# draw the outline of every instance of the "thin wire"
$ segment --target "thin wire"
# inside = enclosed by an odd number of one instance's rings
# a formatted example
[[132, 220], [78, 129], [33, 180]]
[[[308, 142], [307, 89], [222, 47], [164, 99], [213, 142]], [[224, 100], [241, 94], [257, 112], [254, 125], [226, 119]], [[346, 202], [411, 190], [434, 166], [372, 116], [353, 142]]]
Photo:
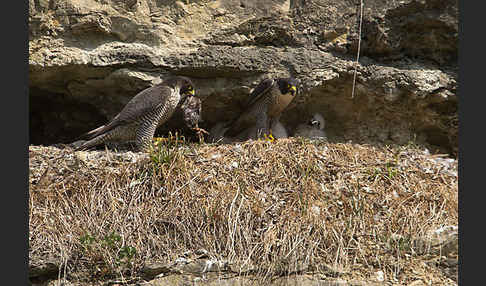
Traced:
[[355, 85], [357, 72], [357, 67], [359, 60], [360, 51], [361, 37], [362, 20], [363, 10], [363, 0], [360, 0], [360, 13], [359, 32], [358, 47], [357, 56], [355, 64], [355, 68], [354, 73], [352, 91], [352, 98], [354, 98], [355, 89]]

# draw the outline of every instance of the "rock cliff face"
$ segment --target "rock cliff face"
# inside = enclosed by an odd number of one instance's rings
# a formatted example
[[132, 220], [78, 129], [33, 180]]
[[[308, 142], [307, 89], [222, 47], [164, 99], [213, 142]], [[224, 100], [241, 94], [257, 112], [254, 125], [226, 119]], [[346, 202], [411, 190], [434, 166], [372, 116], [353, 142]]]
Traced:
[[[405, 144], [412, 141], [455, 155], [457, 151], [458, 117], [457, 108], [457, 93], [458, 1], [450, 0], [367, 0], [360, 15], [360, 1], [302, 0], [212, 0], [185, 1], [155, 0], [29, 0], [29, 66], [30, 130], [31, 144], [48, 144], [72, 141], [76, 136], [110, 120], [138, 92], [158, 82], [168, 75], [185, 75], [193, 79], [203, 103], [203, 123], [199, 126], [208, 129], [219, 121], [233, 119], [252, 88], [264, 77], [292, 75], [301, 81], [300, 92], [281, 117], [290, 132], [305, 118], [316, 112], [324, 114], [329, 141], [340, 142], [351, 140], [358, 143], [390, 143]], [[167, 125], [156, 131], [161, 135], [181, 127], [181, 118], [176, 114]], [[352, 92], [355, 66], [357, 71], [354, 98]], [[359, 65], [354, 65], [359, 45], [360, 49]], [[361, 39], [359, 44], [359, 19], [362, 18]]]

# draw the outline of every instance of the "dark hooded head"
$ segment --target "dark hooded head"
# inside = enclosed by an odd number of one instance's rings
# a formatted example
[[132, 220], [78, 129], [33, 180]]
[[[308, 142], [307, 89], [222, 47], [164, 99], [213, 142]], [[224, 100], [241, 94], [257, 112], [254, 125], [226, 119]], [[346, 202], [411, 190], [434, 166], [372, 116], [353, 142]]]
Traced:
[[293, 96], [295, 96], [297, 92], [297, 88], [298, 82], [297, 80], [291, 77], [287, 78], [281, 78], [277, 79], [277, 83], [280, 90], [282, 94], [286, 94], [290, 93]]
[[314, 113], [310, 120], [309, 120], [308, 124], [317, 129], [324, 129], [325, 123], [325, 121], [323, 117], [320, 113]]
[[162, 83], [172, 88], [179, 87], [181, 97], [191, 96], [195, 96], [195, 89], [194, 85], [190, 79], [186, 77], [182, 76], [175, 76], [168, 78]]

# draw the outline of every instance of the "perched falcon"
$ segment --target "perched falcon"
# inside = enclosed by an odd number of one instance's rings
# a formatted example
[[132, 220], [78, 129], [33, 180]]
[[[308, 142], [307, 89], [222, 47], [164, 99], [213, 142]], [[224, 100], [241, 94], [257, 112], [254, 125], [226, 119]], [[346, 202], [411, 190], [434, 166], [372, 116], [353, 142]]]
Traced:
[[274, 122], [278, 121], [283, 111], [295, 97], [297, 90], [297, 80], [293, 78], [278, 78], [274, 79], [266, 79], [260, 82], [250, 94], [244, 110], [234, 121], [227, 125], [228, 128], [224, 134], [225, 137], [234, 137], [241, 133], [246, 129], [255, 126], [255, 138], [261, 138], [262, 136], [271, 134], [271, 128]]
[[103, 143], [112, 142], [124, 142], [135, 141], [136, 149], [140, 151], [146, 151], [150, 145], [155, 131], [158, 126], [166, 122], [172, 115], [180, 100], [189, 96], [192, 97], [195, 93], [193, 84], [189, 78], [179, 76], [175, 76], [167, 79], [161, 83], [152, 87], [145, 89], [133, 97], [122, 110], [110, 122], [84, 134], [78, 139], [84, 139], [87, 141], [80, 143], [74, 142], [73, 145], [76, 150], [83, 150]]
[[299, 124], [296, 128], [294, 134], [295, 137], [302, 137], [314, 139], [322, 139], [327, 140], [326, 134], [324, 130], [325, 125], [325, 121], [322, 115], [316, 112], [310, 119], [307, 123]]

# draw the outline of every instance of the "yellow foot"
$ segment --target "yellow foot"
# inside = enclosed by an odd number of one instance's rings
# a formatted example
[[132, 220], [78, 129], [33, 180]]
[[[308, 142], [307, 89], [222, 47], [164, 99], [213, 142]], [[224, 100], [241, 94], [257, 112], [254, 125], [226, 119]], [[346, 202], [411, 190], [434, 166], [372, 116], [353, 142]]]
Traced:
[[164, 142], [171, 143], [185, 143], [185, 140], [176, 137], [170, 136], [168, 138], [160, 137], [154, 137], [153, 140], [153, 144], [156, 146]]
[[273, 141], [274, 143], [275, 139], [271, 133], [269, 135], [265, 134], [264, 135], [264, 140], [272, 143]]
[[154, 137], [153, 140], [154, 145], [156, 145], [156, 146], [162, 142], [165, 142], [169, 140], [168, 138], [160, 137]]

